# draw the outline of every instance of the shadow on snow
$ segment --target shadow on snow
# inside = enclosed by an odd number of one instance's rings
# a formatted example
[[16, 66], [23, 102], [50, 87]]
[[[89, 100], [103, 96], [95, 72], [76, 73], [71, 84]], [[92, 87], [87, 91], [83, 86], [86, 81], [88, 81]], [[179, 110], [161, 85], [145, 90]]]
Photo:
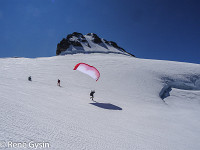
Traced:
[[97, 102], [95, 103], [89, 103], [91, 104], [98, 107], [105, 109], [114, 110], [122, 110], [122, 108], [112, 104], [108, 103], [101, 103]]

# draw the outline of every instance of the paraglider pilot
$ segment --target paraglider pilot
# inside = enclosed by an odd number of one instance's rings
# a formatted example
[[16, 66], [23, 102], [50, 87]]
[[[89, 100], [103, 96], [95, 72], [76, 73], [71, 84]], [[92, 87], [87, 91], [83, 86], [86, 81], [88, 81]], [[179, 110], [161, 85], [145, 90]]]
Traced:
[[92, 98], [93, 101], [95, 91], [91, 91], [90, 94], [90, 100]]

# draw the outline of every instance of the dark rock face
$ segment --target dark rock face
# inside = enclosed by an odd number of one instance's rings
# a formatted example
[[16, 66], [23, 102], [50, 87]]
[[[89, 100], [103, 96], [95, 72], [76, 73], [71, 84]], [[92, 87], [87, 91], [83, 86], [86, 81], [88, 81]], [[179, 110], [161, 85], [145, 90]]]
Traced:
[[[68, 37], [62, 39], [57, 45], [56, 55], [58, 55], [65, 51], [71, 46], [80, 47], [79, 49], [83, 49], [82, 43], [83, 44], [88, 47], [91, 48], [90, 44], [88, 42], [85, 37], [85, 36], [80, 33], [76, 32], [73, 33], [66, 36]], [[100, 46], [109, 50], [108, 47], [111, 46], [119, 50], [119, 51], [127, 53], [123, 48], [119, 47], [116, 43], [112, 41], [108, 41], [104, 39], [102, 39], [99, 37], [94, 33], [88, 33], [87, 36], [92, 36], [91, 41]], [[129, 54], [135, 57], [135, 56], [129, 53], [127, 54]]]
[[57, 44], [57, 48], [56, 55], [58, 55], [63, 51], [64, 51], [69, 48], [70, 44], [67, 40], [63, 38], [60, 43]]
[[57, 44], [57, 48], [56, 55], [58, 55], [62, 52], [67, 50], [68, 49], [70, 45], [75, 46], [82, 47], [81, 43], [79, 42], [87, 42], [87, 41], [84, 36], [80, 33], [76, 32], [75, 32], [71, 34], [69, 34], [66, 38], [62, 38], [64, 39], [59, 43]]
[[87, 35], [88, 35], [93, 37], [93, 40], [92, 41], [97, 44], [103, 43], [102, 42], [101, 40], [96, 34], [92, 33], [88, 33]]
[[105, 45], [101, 39], [102, 38], [100, 38], [94, 33], [88, 33], [87, 35], [92, 37], [93, 38], [92, 41], [100, 46], [104, 47], [104, 48], [108, 49], [106, 45]]

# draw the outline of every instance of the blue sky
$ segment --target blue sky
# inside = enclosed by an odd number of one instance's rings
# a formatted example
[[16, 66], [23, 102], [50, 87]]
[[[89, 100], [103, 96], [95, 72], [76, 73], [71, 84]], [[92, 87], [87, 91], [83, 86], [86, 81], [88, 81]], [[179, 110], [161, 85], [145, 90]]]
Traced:
[[44, 57], [55, 56], [57, 43], [68, 34], [76, 31], [85, 34], [93, 32], [105, 39], [114, 41], [126, 50], [140, 58], [157, 59], [197, 63], [200, 63], [200, 0], [103, 0], [99, 1], [95, 0], [13, 0], [0, 0], [0, 57], [11, 57], [15, 56], [35, 58], [36, 57]]

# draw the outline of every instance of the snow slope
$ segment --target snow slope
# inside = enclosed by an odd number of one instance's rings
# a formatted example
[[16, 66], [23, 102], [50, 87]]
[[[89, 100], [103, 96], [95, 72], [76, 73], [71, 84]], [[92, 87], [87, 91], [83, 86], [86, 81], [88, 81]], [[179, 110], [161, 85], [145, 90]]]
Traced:
[[[78, 54], [74, 55], [58, 56], [54, 57], [30, 59], [26, 58], [12, 58], [0, 59], [0, 120], [0, 147], [7, 145], [7, 149], [32, 149], [29, 147], [8, 147], [8, 142], [20, 142], [29, 143], [30, 141], [39, 142], [48, 142], [51, 148], [36, 148], [39, 149], [64, 150], [153, 150], [199, 150], [200, 144], [200, 83], [200, 64], [195, 64], [165, 61], [140, 59], [124, 55], [108, 54]], [[96, 67], [102, 75], [97, 82], [90, 77], [82, 73], [73, 70], [74, 66], [80, 62], [87, 63]], [[162, 100], [159, 95], [162, 89], [165, 85], [173, 85], [169, 96]], [[94, 89], [96, 90], [94, 102], [89, 99], [89, 92]], [[56, 86], [58, 77], [61, 81], [61, 87]], [[31, 74], [33, 82], [26, 80]]]

